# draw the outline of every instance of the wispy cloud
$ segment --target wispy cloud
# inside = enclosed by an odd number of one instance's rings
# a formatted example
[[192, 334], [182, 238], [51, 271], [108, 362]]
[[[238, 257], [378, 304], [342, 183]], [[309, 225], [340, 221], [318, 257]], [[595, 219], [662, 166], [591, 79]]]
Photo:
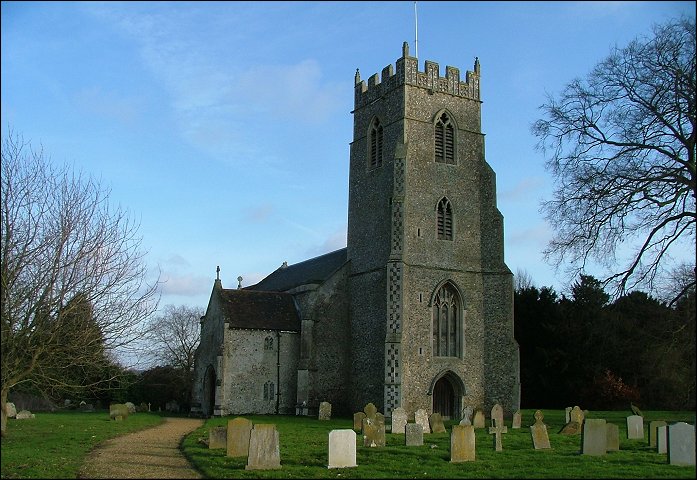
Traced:
[[531, 194], [537, 194], [538, 198], [541, 190], [545, 185], [545, 180], [540, 177], [526, 177], [521, 180], [511, 188], [503, 191], [499, 194], [499, 199], [502, 201], [517, 201], [525, 199], [536, 198]]
[[257, 205], [248, 209], [245, 216], [245, 220], [252, 223], [263, 223], [267, 221], [274, 213], [274, 208], [271, 204], [267, 203], [262, 203], [264, 204]]
[[346, 247], [347, 243], [347, 230], [345, 225], [343, 228], [334, 232], [324, 240], [322, 244], [311, 247], [307, 251], [308, 258], [310, 258], [334, 251]]
[[74, 100], [77, 106], [84, 111], [104, 117], [117, 120], [123, 123], [131, 123], [136, 117], [139, 110], [137, 99], [123, 97], [113, 92], [104, 91], [99, 87], [91, 87], [78, 91], [74, 96]]

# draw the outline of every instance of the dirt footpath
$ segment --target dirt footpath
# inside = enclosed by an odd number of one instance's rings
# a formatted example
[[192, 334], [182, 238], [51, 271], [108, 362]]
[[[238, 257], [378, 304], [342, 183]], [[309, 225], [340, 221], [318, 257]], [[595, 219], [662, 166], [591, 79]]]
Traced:
[[125, 479], [129, 478], [148, 479], [156, 478], [160, 479], [173, 478], [180, 479], [203, 478], [199, 472], [194, 469], [179, 450], [179, 445], [183, 437], [203, 424], [203, 420], [187, 418], [166, 418], [164, 423], [158, 426], [105, 441], [92, 451], [86, 459], [78, 474], [78, 478], [103, 479]]

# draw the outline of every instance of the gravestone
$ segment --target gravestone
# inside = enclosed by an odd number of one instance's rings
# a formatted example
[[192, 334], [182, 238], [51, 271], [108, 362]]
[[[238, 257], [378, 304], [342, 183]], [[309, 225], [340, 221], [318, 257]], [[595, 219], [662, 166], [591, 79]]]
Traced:
[[572, 407], [566, 407], [565, 410], [565, 424], [570, 422], [571, 421], [570, 414]]
[[657, 429], [657, 453], [662, 454], [667, 454], [667, 425], [665, 426], [659, 426]]
[[319, 406], [318, 419], [321, 420], [330, 420], [331, 418], [331, 403], [324, 401], [326, 402], [321, 402]]
[[496, 403], [491, 410], [491, 426], [505, 426], [504, 420], [503, 409], [500, 404]]
[[125, 402], [124, 404], [128, 409], [129, 414], [137, 413], [136, 412], [136, 405], [131, 402]]
[[405, 427], [405, 446], [419, 446], [423, 445], [423, 435], [424, 433], [422, 425], [418, 423], [407, 423]]
[[515, 429], [520, 429], [521, 427], [522, 419], [520, 410], [518, 410], [513, 414], [512, 421], [512, 428]]
[[117, 420], [123, 420], [127, 418], [129, 414], [128, 407], [124, 404], [111, 404], [110, 407], [110, 419]]
[[608, 452], [613, 451], [620, 451], [619, 430], [619, 426], [615, 424], [608, 423], [606, 424], [607, 442], [606, 449]]
[[432, 433], [445, 433], [446, 431], [442, 418], [441, 413], [434, 412], [429, 418], [429, 422]]
[[463, 416], [459, 423], [461, 425], [471, 425], [472, 423], [472, 418], [473, 410], [471, 406], [468, 406], [464, 408], [463, 412]]
[[22, 410], [16, 414], [15, 417], [16, 420], [30, 419], [35, 418], [35, 414], [32, 414], [30, 411], [26, 410]]
[[450, 463], [457, 463], [471, 461], [475, 461], [475, 443], [476, 439], [474, 426], [470, 425], [454, 425], [451, 432], [451, 439], [450, 446], [451, 456]]
[[496, 422], [497, 425], [489, 428], [489, 434], [494, 434], [494, 445], [496, 451], [502, 451], [502, 438], [500, 434], [507, 433], [507, 427], [501, 423]]
[[653, 447], [657, 447], [657, 433], [658, 427], [663, 426], [667, 426], [667, 422], [660, 420], [655, 421], [651, 421], [649, 424], [649, 446]]
[[339, 468], [356, 467], [356, 434], [354, 430], [350, 429], [338, 429], [329, 432], [328, 449], [328, 468]]
[[362, 429], [362, 422], [365, 417], [366, 419], [366, 414], [363, 412], [358, 412], [353, 414], [353, 429], [361, 431]]
[[391, 433], [395, 434], [405, 434], [405, 427], [407, 423], [407, 415], [405, 410], [401, 407], [397, 407], [392, 411], [391, 424]]
[[570, 412], [570, 421], [573, 421], [583, 425], [585, 417], [585, 413], [581, 410], [579, 406], [574, 406], [574, 407]]
[[415, 422], [421, 425], [423, 429], [423, 433], [431, 433], [429, 422], [428, 413], [423, 409], [418, 409], [415, 413]]
[[15, 404], [11, 402], [7, 402], [5, 408], [7, 418], [15, 418], [17, 414], [17, 410]]
[[530, 430], [532, 438], [534, 449], [547, 449], [551, 448], [548, 434], [546, 425], [543, 422], [544, 416], [541, 410], [537, 410], [534, 415], [535, 420], [534, 424], [530, 426]]
[[582, 455], [605, 455], [607, 451], [607, 429], [606, 420], [602, 419], [586, 419], [583, 426], [582, 443]]
[[385, 447], [385, 427], [384, 416], [378, 412], [374, 404], [368, 403], [364, 409], [366, 416], [362, 422], [362, 431], [364, 442], [364, 446], [373, 447]]
[[638, 415], [631, 415], [626, 418], [627, 426], [627, 439], [639, 439], [644, 440], [643, 421], [643, 417]]
[[217, 426], [209, 429], [209, 438], [208, 449], [227, 449], [227, 426]]
[[562, 429], [559, 433], [566, 435], [577, 435], [581, 434], [584, 420], [585, 417], [583, 412], [578, 406], [574, 406], [569, 413], [569, 421]]
[[255, 424], [250, 433], [250, 441], [247, 465], [245, 467], [246, 470], [256, 470], [277, 469], [281, 469], [280, 458], [280, 452], [279, 435], [274, 424]]
[[227, 428], [227, 450], [226, 455], [229, 457], [247, 457], [249, 453], [249, 449], [250, 435], [253, 425], [250, 420], [241, 417], [237, 417], [228, 421]]
[[483, 412], [481, 409], [477, 409], [474, 415], [473, 421], [473, 425], [475, 429], [480, 428], [485, 428], [485, 417]]
[[667, 426], [668, 454], [668, 463], [672, 465], [678, 465], [695, 466], [695, 426], [682, 422], [678, 422]]

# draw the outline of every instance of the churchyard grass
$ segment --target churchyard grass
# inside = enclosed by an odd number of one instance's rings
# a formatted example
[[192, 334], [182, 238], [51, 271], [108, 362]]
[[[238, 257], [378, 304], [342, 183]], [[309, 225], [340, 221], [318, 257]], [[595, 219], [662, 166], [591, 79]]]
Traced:
[[619, 426], [621, 451], [599, 456], [580, 455], [581, 436], [567, 436], [558, 434], [565, 422], [564, 410], [543, 410], [552, 450], [534, 450], [529, 429], [534, 420], [534, 410], [522, 410], [522, 429], [512, 429], [510, 417], [505, 418], [509, 433], [503, 435], [503, 451], [495, 452], [493, 436], [488, 434], [488, 429], [476, 429], [476, 458], [474, 462], [450, 463], [450, 429], [454, 422], [445, 422], [447, 433], [424, 434], [424, 446], [404, 447], [404, 435], [386, 433], [386, 447], [372, 448], [363, 446], [361, 434], [357, 433], [357, 467], [350, 468], [328, 469], [328, 433], [333, 429], [351, 429], [353, 419], [345, 418], [322, 421], [313, 418], [290, 416], [243, 416], [255, 424], [264, 423], [275, 424], [279, 432], [281, 465], [281, 470], [245, 470], [246, 458], [228, 458], [224, 449], [210, 449], [198, 442], [199, 438], [208, 438], [208, 429], [224, 425], [235, 416], [208, 419], [204, 425], [187, 436], [182, 445], [186, 456], [208, 478], [677, 478], [695, 478], [695, 467], [674, 466], [667, 463], [667, 454], [657, 454], [648, 444], [648, 422], [653, 420], [682, 421], [694, 424], [695, 412], [675, 412], [645, 411], [645, 441], [626, 439], [626, 418], [632, 411], [604, 411], [590, 412], [587, 418], [602, 418]]
[[108, 410], [100, 410], [93, 412], [59, 412], [55, 413], [35, 412], [36, 418], [23, 420], [8, 419], [7, 434], [1, 441], [1, 478], [77, 478], [77, 473], [87, 454], [100, 442], [121, 435], [157, 425], [163, 421], [162, 416], [152, 413], [138, 413], [130, 415], [125, 421], [110, 420]]

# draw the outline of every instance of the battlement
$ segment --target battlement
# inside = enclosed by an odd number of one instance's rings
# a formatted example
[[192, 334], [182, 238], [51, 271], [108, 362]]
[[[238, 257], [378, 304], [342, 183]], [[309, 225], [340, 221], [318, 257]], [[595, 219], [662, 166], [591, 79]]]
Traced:
[[433, 93], [438, 92], [480, 101], [480, 65], [477, 57], [474, 64], [474, 71], [466, 71], [465, 82], [460, 82], [460, 71], [457, 67], [446, 66], [445, 77], [440, 77], [439, 67], [438, 63], [426, 60], [424, 71], [418, 71], [418, 58], [409, 56], [408, 42], [404, 42], [402, 56], [396, 62], [396, 68], [391, 64], [382, 69], [381, 76], [376, 73], [369, 78], [367, 83], [361, 80], [359, 70], [356, 70], [355, 79], [355, 99], [354, 108], [359, 108], [368, 104], [393, 89], [404, 84], [412, 85], [426, 89]]

